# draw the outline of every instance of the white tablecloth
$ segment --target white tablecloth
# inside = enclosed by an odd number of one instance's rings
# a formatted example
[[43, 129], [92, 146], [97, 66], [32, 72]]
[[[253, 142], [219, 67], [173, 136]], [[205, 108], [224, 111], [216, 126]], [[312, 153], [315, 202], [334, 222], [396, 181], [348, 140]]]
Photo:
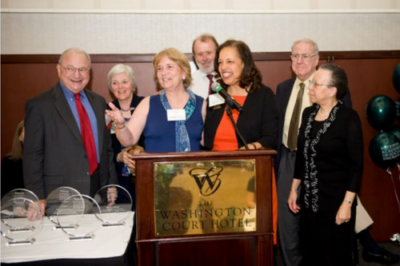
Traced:
[[[93, 240], [71, 241], [67, 235], [61, 230], [54, 230], [54, 224], [45, 217], [43, 221], [43, 225], [41, 230], [35, 237], [36, 241], [31, 245], [20, 245], [14, 246], [6, 245], [7, 239], [2, 236], [1, 243], [1, 262], [9, 263], [16, 262], [24, 262], [54, 259], [86, 259], [116, 257], [122, 256], [125, 252], [131, 236], [133, 225], [133, 211], [126, 220], [124, 226], [116, 226], [102, 227], [100, 226], [98, 230], [94, 232], [95, 236]], [[93, 220], [93, 223], [102, 223], [90, 213], [88, 219]]]

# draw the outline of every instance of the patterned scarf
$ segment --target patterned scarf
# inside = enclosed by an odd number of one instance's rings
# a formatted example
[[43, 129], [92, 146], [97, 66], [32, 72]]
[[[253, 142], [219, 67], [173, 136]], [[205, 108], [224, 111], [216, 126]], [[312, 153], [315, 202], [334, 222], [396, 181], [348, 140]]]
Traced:
[[304, 184], [305, 192], [304, 197], [305, 207], [308, 209], [310, 206], [310, 200], [313, 213], [318, 211], [318, 180], [317, 176], [318, 172], [314, 160], [317, 154], [315, 147], [319, 142], [322, 135], [326, 133], [328, 129], [331, 125], [336, 119], [336, 114], [339, 108], [343, 105], [343, 101], [339, 101], [336, 105], [332, 110], [329, 115], [328, 119], [325, 120], [321, 129], [317, 133], [315, 138], [311, 140], [311, 135], [312, 124], [318, 111], [321, 107], [319, 105], [315, 105], [315, 109], [310, 115], [307, 121], [304, 136], [305, 134], [305, 141], [304, 148], [303, 152], [305, 160], [305, 171]]
[[[186, 120], [175, 121], [175, 130], [176, 148], [176, 152], [184, 152], [191, 151], [189, 135], [186, 128], [185, 123], [190, 118], [194, 111], [196, 107], [196, 99], [195, 95], [192, 91], [185, 88], [185, 90], [189, 95], [189, 99], [184, 108], [186, 115]], [[169, 104], [167, 98], [165, 94], [165, 90], [162, 90], [160, 94], [161, 103], [162, 103], [166, 111], [172, 109]]]

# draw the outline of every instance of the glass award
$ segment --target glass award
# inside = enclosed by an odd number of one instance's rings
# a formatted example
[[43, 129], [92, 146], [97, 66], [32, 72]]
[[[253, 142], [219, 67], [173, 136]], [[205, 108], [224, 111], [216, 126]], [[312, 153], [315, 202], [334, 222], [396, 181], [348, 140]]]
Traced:
[[[96, 217], [101, 211], [99, 206], [95, 200], [87, 195], [72, 195], [66, 198], [59, 206], [57, 212], [57, 222], [60, 226], [60, 229], [68, 236], [70, 241], [90, 240], [94, 239], [95, 235], [94, 232], [100, 228], [101, 224]], [[67, 225], [78, 225], [72, 230], [68, 230]]]
[[132, 198], [129, 192], [124, 188], [118, 185], [107, 185], [98, 191], [95, 196], [96, 201], [100, 207], [101, 211], [96, 215], [98, 219], [102, 222], [103, 227], [116, 226], [125, 226], [125, 220], [129, 217], [132, 212]]
[[24, 189], [15, 189], [4, 195], [1, 201], [1, 235], [7, 239], [6, 246], [15, 245], [29, 245], [35, 242], [35, 237], [40, 231], [43, 225], [43, 221], [37, 196], [31, 191]]
[[[76, 229], [79, 225], [75, 219], [75, 221], [71, 220], [71, 223], [67, 224], [60, 225], [57, 220], [58, 211], [64, 200], [72, 196], [78, 196], [74, 198], [74, 209], [68, 211], [70, 213], [74, 215], [83, 215], [84, 209], [84, 202], [82, 197], [80, 193], [76, 189], [69, 187], [61, 187], [52, 191], [48, 196], [46, 200], [46, 215], [55, 225], [55, 229], [61, 229], [61, 225], [66, 230], [72, 230]], [[63, 209], [63, 215], [67, 215], [67, 210]]]

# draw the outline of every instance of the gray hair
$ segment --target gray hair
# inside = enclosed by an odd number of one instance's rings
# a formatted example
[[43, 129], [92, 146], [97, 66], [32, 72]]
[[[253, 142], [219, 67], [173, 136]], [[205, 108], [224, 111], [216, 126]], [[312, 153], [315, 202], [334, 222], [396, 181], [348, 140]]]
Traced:
[[317, 43], [310, 39], [306, 38], [301, 38], [303, 39], [299, 39], [293, 42], [291, 49], [292, 52], [293, 50], [295, 45], [299, 44], [300, 43], [307, 43], [313, 46], [313, 55], [315, 55], [319, 53], [319, 49]]
[[112, 77], [115, 75], [123, 73], [126, 73], [131, 82], [132, 86], [132, 91], [133, 89], [134, 93], [137, 87], [136, 78], [133, 69], [128, 65], [120, 64], [116, 64], [118, 65], [113, 66], [109, 72], [107, 76], [107, 81], [108, 87], [112, 92]]
[[83, 50], [79, 48], [77, 48], [73, 47], [75, 48], [70, 48], [66, 50], [61, 54], [59, 59], [58, 64], [61, 64], [61, 62], [64, 56], [69, 53], [71, 52], [80, 53], [85, 55], [89, 64], [89, 67], [91, 67], [91, 60], [90, 55]]

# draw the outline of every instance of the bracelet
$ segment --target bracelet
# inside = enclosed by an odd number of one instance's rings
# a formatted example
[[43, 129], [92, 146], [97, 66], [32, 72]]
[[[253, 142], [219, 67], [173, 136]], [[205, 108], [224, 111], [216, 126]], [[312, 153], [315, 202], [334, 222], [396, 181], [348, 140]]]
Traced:
[[254, 150], [257, 150], [257, 148], [255, 144], [256, 143], [251, 143], [252, 146], [253, 144]]
[[126, 125], [124, 124], [120, 126], [116, 124], [115, 123], [116, 127], [116, 130], [122, 130], [126, 128]]
[[344, 203], [345, 202], [349, 204], [352, 204], [352, 201], [347, 199], [344, 199]]
[[290, 191], [298, 193], [296, 192], [298, 191], [294, 189], [290, 189]]

